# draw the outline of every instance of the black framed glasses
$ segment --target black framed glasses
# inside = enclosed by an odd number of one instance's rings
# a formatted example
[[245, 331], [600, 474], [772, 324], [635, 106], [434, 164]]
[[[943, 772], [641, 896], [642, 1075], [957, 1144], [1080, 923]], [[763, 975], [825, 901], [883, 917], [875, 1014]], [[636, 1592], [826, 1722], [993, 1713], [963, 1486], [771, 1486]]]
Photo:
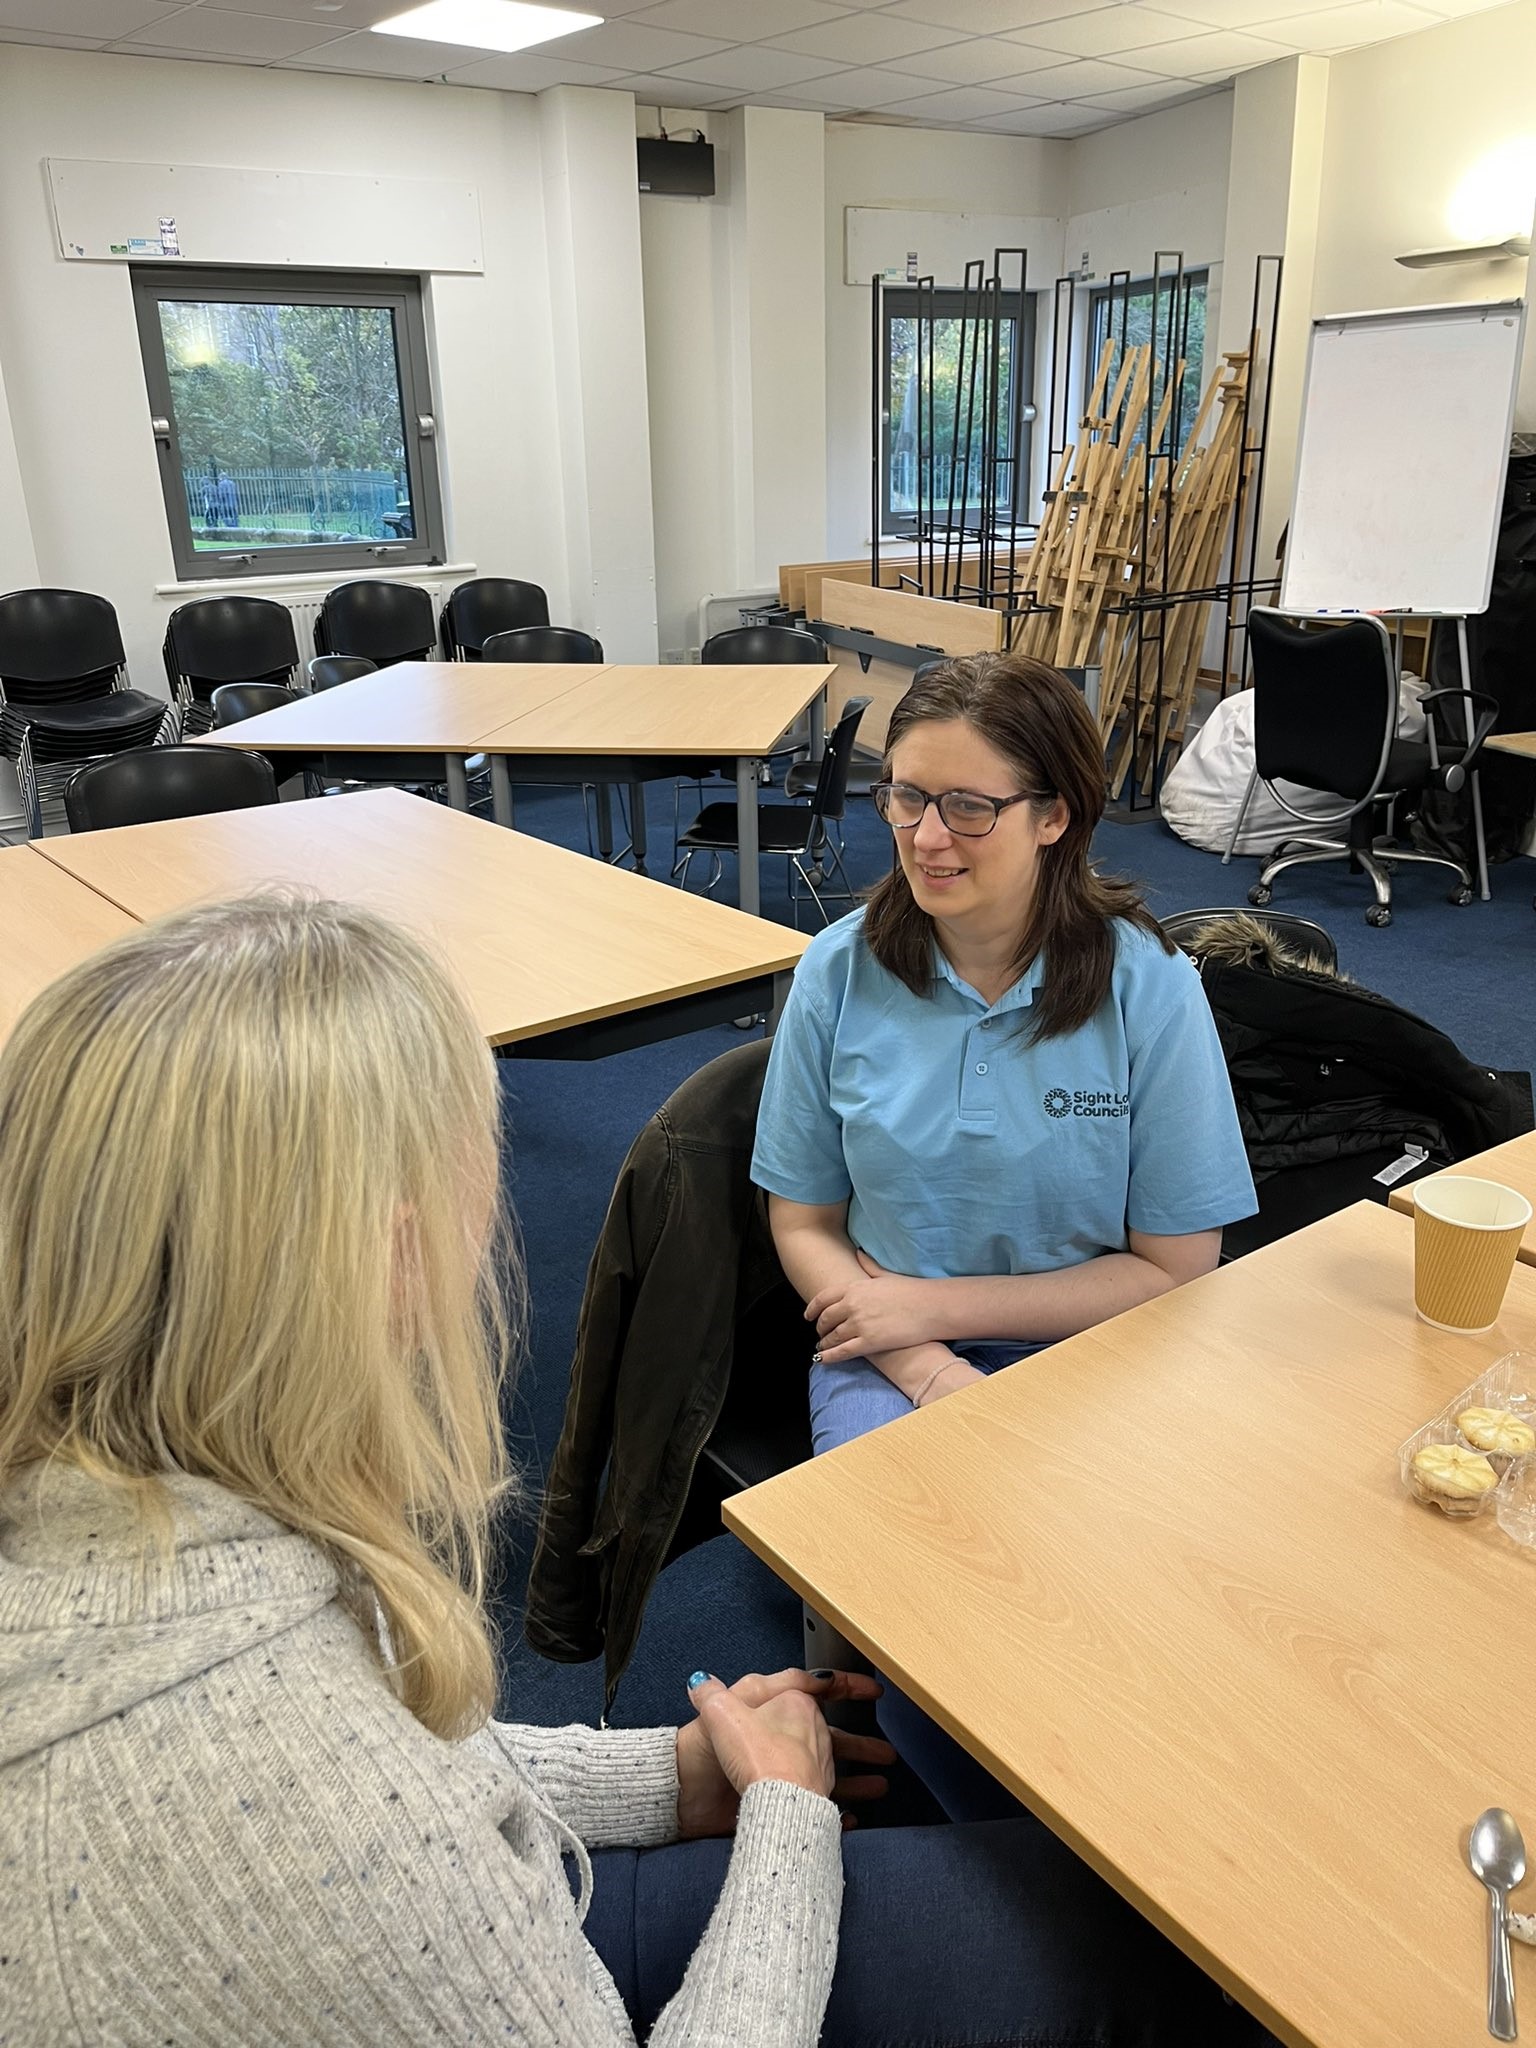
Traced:
[[978, 837], [990, 835], [1003, 811], [1019, 803], [1048, 798], [1049, 792], [1024, 791], [1004, 799], [959, 788], [933, 794], [909, 783], [888, 781], [872, 785], [871, 795], [880, 817], [895, 830], [915, 829], [930, 805], [935, 806], [945, 827], [955, 836]]

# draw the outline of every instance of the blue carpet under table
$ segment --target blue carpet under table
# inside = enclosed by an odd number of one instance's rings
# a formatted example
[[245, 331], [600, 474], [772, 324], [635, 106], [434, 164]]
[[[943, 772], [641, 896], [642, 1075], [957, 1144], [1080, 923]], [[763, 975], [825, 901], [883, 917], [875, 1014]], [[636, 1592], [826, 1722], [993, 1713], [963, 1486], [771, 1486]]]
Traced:
[[[507, 1404], [508, 1429], [523, 1469], [524, 1505], [503, 1523], [501, 1573], [494, 1604], [505, 1646], [501, 1714], [536, 1723], [597, 1719], [602, 1705], [601, 1665], [560, 1666], [536, 1657], [521, 1640], [521, 1609], [539, 1485], [560, 1429], [585, 1271], [619, 1166], [636, 1133], [682, 1078], [742, 1038], [727, 1026], [594, 1062], [508, 1061], [502, 1068], [507, 1186], [521, 1218], [534, 1314], [527, 1355]], [[1394, 924], [1380, 931], [1363, 923], [1370, 885], [1340, 863], [1291, 871], [1275, 887], [1274, 907], [1312, 917], [1333, 935], [1343, 971], [1445, 1030], [1468, 1055], [1494, 1067], [1528, 1070], [1536, 1063], [1536, 863], [1520, 859], [1492, 871], [1493, 901], [1455, 909], [1447, 901], [1449, 874], [1404, 865], [1394, 877]], [[662, 1576], [649, 1605], [636, 1657], [617, 1694], [616, 1725], [657, 1725], [686, 1719], [685, 1679], [702, 1665], [724, 1677], [800, 1662], [800, 1609], [793, 1594], [733, 1538], [723, 1535], [681, 1556]], [[1094, 852], [1103, 869], [1138, 880], [1154, 913], [1199, 907], [1242, 907], [1260, 865], [1254, 857], [1223, 864], [1155, 823], [1101, 826]], [[518, 791], [518, 828], [584, 849], [580, 808], [572, 793]], [[889, 835], [865, 800], [854, 801], [846, 824], [847, 864], [855, 887], [870, 885], [889, 865]], [[666, 873], [671, 829], [671, 788], [655, 784], [646, 812], [655, 873]], [[763, 858], [763, 916], [791, 922], [784, 862]], [[717, 894], [735, 903], [736, 865], [728, 859]], [[820, 923], [813, 905], [801, 915], [807, 930]]]

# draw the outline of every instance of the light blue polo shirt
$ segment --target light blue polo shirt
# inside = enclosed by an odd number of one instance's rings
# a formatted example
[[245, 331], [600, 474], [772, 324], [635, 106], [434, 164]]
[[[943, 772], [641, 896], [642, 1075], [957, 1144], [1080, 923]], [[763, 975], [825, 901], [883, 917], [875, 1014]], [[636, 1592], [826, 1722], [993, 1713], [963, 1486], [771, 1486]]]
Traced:
[[862, 908], [817, 935], [800, 961], [772, 1048], [759, 1115], [752, 1178], [770, 1192], [807, 1205], [847, 1203], [853, 1243], [895, 1273], [928, 1278], [1047, 1272], [1128, 1247], [1128, 1230], [1174, 1236], [1220, 1227], [1254, 1213], [1257, 1206], [1219, 1040], [1197, 973], [1183, 953], [1167, 955], [1153, 937], [1117, 918], [1112, 990], [1091, 1021], [1070, 1035], [1034, 1044], [1020, 1028], [1042, 982], [1040, 961], [990, 1008], [935, 949], [931, 992], [920, 997], [875, 962], [864, 941]]

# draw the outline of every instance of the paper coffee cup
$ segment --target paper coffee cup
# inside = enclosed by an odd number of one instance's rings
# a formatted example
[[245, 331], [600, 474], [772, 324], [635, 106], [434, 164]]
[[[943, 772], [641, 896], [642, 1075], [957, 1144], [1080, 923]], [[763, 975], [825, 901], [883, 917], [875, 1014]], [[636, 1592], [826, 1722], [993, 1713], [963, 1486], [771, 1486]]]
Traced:
[[1415, 1184], [1415, 1306], [1418, 1317], [1440, 1329], [1474, 1335], [1495, 1325], [1522, 1238], [1533, 1212], [1530, 1202], [1516, 1191], [1489, 1180], [1442, 1174]]

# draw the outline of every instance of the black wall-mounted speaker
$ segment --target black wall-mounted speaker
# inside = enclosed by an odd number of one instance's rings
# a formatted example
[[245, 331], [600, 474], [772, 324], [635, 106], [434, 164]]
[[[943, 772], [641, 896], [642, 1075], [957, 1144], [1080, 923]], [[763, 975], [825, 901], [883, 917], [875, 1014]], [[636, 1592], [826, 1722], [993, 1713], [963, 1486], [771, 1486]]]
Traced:
[[711, 197], [715, 194], [714, 147], [706, 141], [673, 141], [657, 137], [638, 137], [637, 141], [639, 188], [642, 192]]

